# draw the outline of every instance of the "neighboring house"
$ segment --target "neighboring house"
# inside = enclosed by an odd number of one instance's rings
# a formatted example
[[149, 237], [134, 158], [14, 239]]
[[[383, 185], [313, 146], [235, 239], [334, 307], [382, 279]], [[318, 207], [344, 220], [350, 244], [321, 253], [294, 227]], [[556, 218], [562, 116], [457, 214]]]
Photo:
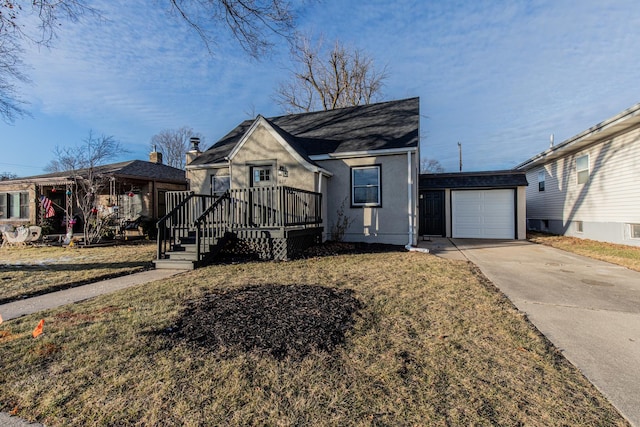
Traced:
[[526, 203], [525, 196], [528, 183], [524, 173], [516, 171], [488, 171], [486, 172], [476, 172], [425, 174], [420, 175], [419, 209], [420, 213], [419, 232], [420, 236], [437, 236], [459, 238], [522, 239], [526, 239]]
[[[286, 247], [282, 252], [265, 256], [284, 259], [292, 253], [289, 249], [293, 235], [315, 234], [317, 240], [341, 238], [345, 241], [412, 245], [417, 243], [417, 210], [419, 155], [419, 98], [402, 100], [324, 111], [267, 118], [260, 116], [242, 123], [203, 153], [199, 151], [196, 142], [187, 156], [187, 174], [192, 192], [213, 198], [223, 195], [227, 198], [218, 209], [226, 209], [226, 219], [233, 212], [233, 220], [210, 219], [220, 230], [244, 239], [260, 235], [265, 245]], [[203, 206], [208, 206], [206, 199], [200, 198]]]
[[[185, 171], [162, 164], [161, 153], [152, 152], [151, 162], [136, 160], [99, 166], [94, 169], [95, 173], [109, 178], [109, 183], [100, 196], [100, 215], [112, 214], [117, 221], [132, 220], [142, 216], [154, 219], [164, 216], [166, 212], [165, 194], [170, 191], [186, 190], [187, 186]], [[0, 225], [42, 225], [45, 216], [39, 200], [43, 195], [53, 202], [54, 216], [46, 221], [54, 228], [53, 233], [65, 233], [68, 225], [68, 220], [77, 215], [78, 209], [76, 205], [76, 190], [69, 171], [0, 181]]]
[[557, 145], [553, 146], [519, 165], [515, 169], [526, 172], [527, 178], [532, 185], [527, 189], [527, 216], [529, 229], [608, 242], [640, 246], [640, 191], [637, 186], [640, 181], [640, 103], [629, 109]]

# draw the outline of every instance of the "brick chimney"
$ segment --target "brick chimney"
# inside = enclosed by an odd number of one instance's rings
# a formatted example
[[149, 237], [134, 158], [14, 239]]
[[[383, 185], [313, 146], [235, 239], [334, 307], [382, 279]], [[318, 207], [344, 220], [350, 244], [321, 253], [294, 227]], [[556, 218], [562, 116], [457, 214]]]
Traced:
[[163, 163], [162, 154], [161, 152], [157, 152], [155, 144], [153, 147], [153, 151], [150, 153], [149, 157], [149, 161], [152, 163], [161, 164]]
[[191, 137], [190, 140], [190, 148], [188, 152], [186, 154], [186, 162], [187, 166], [189, 164], [194, 160], [202, 153], [199, 148], [200, 139], [197, 137]]

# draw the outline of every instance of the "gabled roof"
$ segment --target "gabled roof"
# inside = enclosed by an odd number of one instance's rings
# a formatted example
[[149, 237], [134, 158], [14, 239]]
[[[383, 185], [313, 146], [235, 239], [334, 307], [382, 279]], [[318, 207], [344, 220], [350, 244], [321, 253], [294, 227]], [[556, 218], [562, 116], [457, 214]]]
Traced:
[[[407, 99], [325, 111], [280, 116], [266, 119], [291, 146], [302, 156], [310, 160], [317, 156], [336, 154], [361, 153], [385, 150], [415, 150], [419, 143], [419, 97]], [[239, 125], [192, 162], [190, 165], [201, 165], [222, 163], [250, 128], [256, 120], [246, 120]]]
[[[163, 181], [167, 182], [186, 183], [186, 178], [185, 171], [166, 165], [137, 160], [122, 162], [98, 166], [93, 169], [95, 173], [117, 177], [125, 177], [135, 179]], [[70, 176], [70, 171], [64, 171], [52, 173], [32, 176], [3, 181], [2, 183], [30, 182], [37, 181], [43, 182], [64, 180]], [[81, 176], [85, 170], [79, 170], [78, 172]]]
[[597, 124], [586, 130], [542, 152], [518, 165], [514, 169], [526, 171], [534, 167], [564, 156], [571, 154], [599, 141], [602, 141], [630, 128], [640, 125], [640, 103], [639, 103], [609, 119]]
[[493, 171], [471, 172], [428, 174], [421, 174], [419, 178], [419, 189], [472, 189], [491, 188], [495, 189], [502, 188], [512, 188], [520, 186], [527, 186], [526, 174], [524, 172], [508, 170], [509, 171]]

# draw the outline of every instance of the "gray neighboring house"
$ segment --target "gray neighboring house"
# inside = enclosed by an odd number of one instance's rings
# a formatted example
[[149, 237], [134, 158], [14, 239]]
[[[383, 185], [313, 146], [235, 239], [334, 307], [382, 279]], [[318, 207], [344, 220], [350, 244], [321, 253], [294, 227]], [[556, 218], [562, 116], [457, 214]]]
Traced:
[[527, 221], [528, 229], [627, 245], [640, 246], [640, 191], [638, 185], [640, 181], [640, 103], [550, 148], [520, 164], [515, 169], [526, 173], [531, 186], [527, 189]]
[[421, 174], [419, 184], [419, 209], [420, 213], [419, 232], [420, 236], [436, 236], [460, 238], [507, 239], [526, 239], [526, 188], [528, 184], [525, 174], [519, 171], [483, 171], [479, 172], [445, 173], [435, 174]]

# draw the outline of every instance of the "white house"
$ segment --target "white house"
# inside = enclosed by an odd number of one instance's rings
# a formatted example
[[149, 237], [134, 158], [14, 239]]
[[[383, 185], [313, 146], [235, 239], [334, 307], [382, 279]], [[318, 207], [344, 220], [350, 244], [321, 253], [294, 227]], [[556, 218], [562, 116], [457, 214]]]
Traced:
[[515, 169], [526, 172], [529, 183], [526, 196], [527, 219], [528, 229], [615, 243], [640, 246], [640, 135], [640, 103], [537, 155], [518, 165]]

